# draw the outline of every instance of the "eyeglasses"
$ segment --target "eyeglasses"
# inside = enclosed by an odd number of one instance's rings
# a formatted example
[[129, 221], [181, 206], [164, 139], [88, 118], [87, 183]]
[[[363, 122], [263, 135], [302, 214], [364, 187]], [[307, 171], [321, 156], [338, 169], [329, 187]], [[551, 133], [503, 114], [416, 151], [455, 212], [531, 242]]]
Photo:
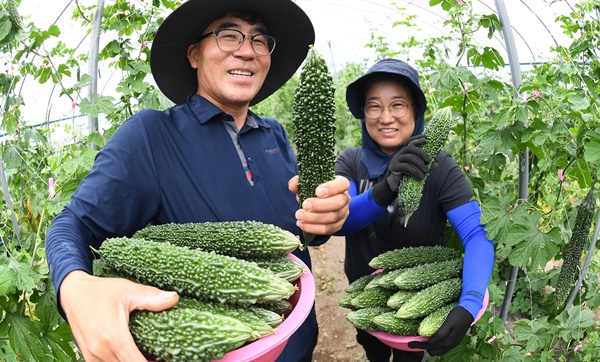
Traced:
[[263, 56], [270, 55], [274, 50], [276, 43], [276, 39], [270, 35], [262, 34], [245, 34], [240, 31], [233, 29], [216, 29], [216, 30], [198, 37], [196, 41], [200, 41], [213, 34], [215, 35], [218, 47], [222, 50], [228, 52], [233, 52], [239, 49], [242, 45], [246, 37], [249, 37], [252, 49], [257, 54]]
[[[411, 107], [415, 104], [409, 105], [401, 101], [397, 101], [392, 103], [387, 107], [390, 113], [393, 117], [400, 118], [406, 115], [407, 111]], [[378, 118], [382, 115], [384, 111], [384, 107], [377, 103], [373, 102], [371, 103], [367, 103], [363, 109], [366, 117], [371, 118]]]

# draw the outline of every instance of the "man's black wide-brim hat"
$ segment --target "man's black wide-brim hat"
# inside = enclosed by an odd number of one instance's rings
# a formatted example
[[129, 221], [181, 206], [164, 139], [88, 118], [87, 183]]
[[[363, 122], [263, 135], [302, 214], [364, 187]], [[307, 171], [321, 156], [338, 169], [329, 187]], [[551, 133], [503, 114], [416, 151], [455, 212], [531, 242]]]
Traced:
[[192, 68], [187, 58], [187, 48], [212, 22], [232, 11], [247, 11], [258, 16], [265, 22], [270, 34], [278, 40], [271, 58], [271, 66], [263, 85], [249, 105], [253, 105], [268, 97], [288, 81], [300, 66], [306, 57], [310, 45], [314, 44], [315, 35], [313, 25], [304, 11], [291, 0], [188, 0], [167, 17], [158, 29], [151, 48], [150, 63], [153, 76], [159, 88], [167, 98], [177, 104], [185, 103], [188, 95], [197, 92], [198, 87], [196, 69]]

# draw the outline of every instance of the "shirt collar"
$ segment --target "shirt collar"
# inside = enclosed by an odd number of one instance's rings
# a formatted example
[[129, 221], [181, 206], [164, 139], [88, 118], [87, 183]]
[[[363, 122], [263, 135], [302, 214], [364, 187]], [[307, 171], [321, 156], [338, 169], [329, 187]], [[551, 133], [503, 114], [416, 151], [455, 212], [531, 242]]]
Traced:
[[[187, 104], [189, 108], [201, 124], [204, 124], [216, 116], [220, 115], [234, 119], [218, 107], [205, 98], [197, 94], [193, 94], [187, 97]], [[246, 120], [246, 125], [252, 128], [263, 127], [270, 128], [270, 125], [266, 121], [249, 110], [247, 119]]]

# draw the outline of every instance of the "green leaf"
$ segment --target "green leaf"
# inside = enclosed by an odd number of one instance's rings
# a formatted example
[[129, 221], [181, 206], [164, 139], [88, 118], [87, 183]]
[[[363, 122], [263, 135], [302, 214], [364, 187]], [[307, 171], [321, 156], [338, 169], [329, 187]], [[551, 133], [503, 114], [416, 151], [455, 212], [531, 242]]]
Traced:
[[502, 172], [506, 165], [507, 160], [506, 155], [499, 153], [484, 157], [483, 158], [477, 157], [476, 161], [480, 168], [479, 167], [480, 176], [488, 182], [499, 181], [501, 180], [503, 172]]
[[540, 359], [539, 357], [540, 362], [554, 361], [555, 353], [555, 351], [553, 350], [544, 350], [540, 352]]
[[8, 265], [9, 271], [17, 289], [30, 293], [37, 285], [40, 281], [40, 276], [30, 267], [31, 256], [27, 254], [25, 250], [22, 250], [20, 254], [16, 254], [14, 258], [10, 258]]
[[19, 362], [21, 361], [11, 347], [7, 344], [1, 344], [0, 347], [0, 361], [9, 362]]
[[[527, 361], [528, 356], [524, 354], [526, 353], [521, 348], [516, 347], [512, 348], [508, 348], [502, 355], [502, 362], [522, 362]], [[541, 361], [537, 361], [535, 362], [539, 362]]]
[[505, 241], [508, 246], [513, 246], [513, 250], [509, 253], [509, 260], [512, 265], [519, 266], [529, 266], [530, 270], [539, 267], [543, 267], [558, 253], [559, 249], [558, 245], [561, 235], [560, 230], [556, 227], [545, 233], [540, 230], [537, 224], [540, 218], [539, 214], [534, 212], [520, 218], [519, 224], [513, 225], [508, 234]]
[[12, 349], [25, 361], [41, 361], [47, 359], [47, 352], [40, 340], [35, 337], [40, 335], [39, 322], [33, 321], [27, 317], [22, 315], [18, 315], [14, 313], [8, 313], [6, 318], [10, 327], [9, 332], [9, 336]]
[[53, 330], [49, 330], [42, 334], [41, 343], [48, 346], [54, 359], [58, 361], [73, 361], [77, 359], [74, 350], [72, 342], [73, 340], [73, 336], [69, 325], [64, 321], [59, 327]]
[[[100, 147], [101, 147], [104, 145], [105, 141], [104, 137], [98, 133], [96, 132], [92, 132], [92, 133], [88, 135], [88, 137], [87, 142], [95, 144]], [[93, 156], [95, 157], [96, 153], [95, 151]]]
[[559, 337], [566, 341], [577, 340], [583, 338], [585, 335], [585, 330], [595, 325], [595, 313], [587, 309], [583, 309], [582, 305], [577, 305], [559, 314], [556, 319], [560, 324], [557, 331]]
[[81, 112], [89, 114], [96, 118], [100, 113], [107, 114], [112, 113], [115, 109], [114, 98], [110, 96], [101, 96], [97, 94], [93, 94], [91, 103], [87, 98], [81, 100], [80, 105]]
[[539, 320], [527, 320], [523, 319], [519, 320], [514, 323], [515, 327], [513, 332], [517, 340], [522, 343], [525, 343], [525, 349], [528, 351], [538, 351], [542, 349], [545, 349], [552, 339], [552, 336], [548, 333], [549, 329], [549, 324], [547, 321], [547, 317], [544, 317]]
[[13, 285], [11, 275], [7, 266], [3, 265], [0, 265], [0, 296], [7, 294], [7, 293], [13, 289]]
[[488, 29], [488, 33], [487, 35], [489, 39], [492, 39], [495, 32], [497, 31], [501, 31], [501, 24], [496, 14], [489, 14], [487, 15], [482, 15], [479, 20], [479, 24], [483, 27]]
[[529, 114], [528, 107], [526, 103], [517, 104], [515, 108], [515, 114], [516, 120], [522, 123], [524, 123], [528, 122], [529, 118]]
[[61, 323], [62, 319], [58, 313], [57, 310], [56, 296], [54, 287], [50, 279], [48, 279], [46, 284], [42, 284], [43, 288], [41, 292], [33, 294], [30, 298], [31, 302], [36, 304], [35, 313], [36, 311], [36, 317], [41, 321], [43, 330], [50, 330]]
[[578, 93], [576, 94], [570, 95], [568, 98], [568, 102], [571, 104], [572, 108], [578, 111], [588, 111], [589, 107], [590, 107], [590, 103], [589, 99], [582, 94]]
[[38, 75], [40, 84], [45, 84], [52, 76], [54, 72], [52, 68], [48, 67], [43, 67], [42, 69], [41, 67]]
[[514, 212], [519, 212], [520, 208], [512, 212], [510, 210], [515, 201], [505, 196], [501, 196], [500, 198], [494, 197], [487, 198], [482, 207], [482, 214], [481, 221], [487, 233], [487, 237], [491, 240], [505, 240], [508, 233], [511, 227], [514, 214]]
[[591, 138], [589, 142], [586, 145], [584, 153], [584, 157], [586, 161], [587, 162], [592, 163], [596, 163], [600, 162], [600, 139], [596, 138]]
[[4, 40], [10, 33], [12, 27], [12, 23], [7, 17], [4, 17], [0, 18], [0, 40]]
[[482, 48], [473, 46], [469, 49], [468, 54], [469, 57], [472, 61], [475, 66], [482, 66], [489, 69], [496, 70], [500, 69], [501, 66], [504, 66], [504, 61], [502, 57], [499, 52], [495, 49], [490, 47], [484, 47], [482, 54], [478, 51]]
[[73, 89], [78, 90], [80, 90], [88, 86], [92, 83], [93, 80], [91, 76], [87, 74], [83, 74], [80, 79], [73, 87]]
[[54, 25], [50, 25], [48, 29], [47, 34], [51, 36], [58, 37], [61, 33], [60, 29], [58, 26]]

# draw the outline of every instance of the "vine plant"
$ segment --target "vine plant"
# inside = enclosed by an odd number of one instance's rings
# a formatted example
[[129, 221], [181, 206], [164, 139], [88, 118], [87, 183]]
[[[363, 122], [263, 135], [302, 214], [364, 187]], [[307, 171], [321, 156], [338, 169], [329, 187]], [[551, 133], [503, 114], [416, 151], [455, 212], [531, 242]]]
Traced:
[[[490, 287], [492, 307], [472, 331], [474, 338], [466, 338], [460, 347], [443, 356], [441, 360], [486, 360], [503, 361], [591, 360], [600, 350], [595, 312], [598, 308], [598, 256], [593, 248], [589, 250], [591, 263], [571, 308], [557, 309], [554, 291], [563, 256], [575, 231], [575, 216], [584, 197], [596, 184], [598, 169], [599, 89], [598, 41], [600, 34], [597, 17], [600, 1], [579, 1], [569, 15], [560, 16], [555, 20], [572, 40], [570, 47], [558, 46], [553, 49], [554, 58], [523, 73], [523, 82], [517, 90], [523, 99], [514, 98], [514, 86], [501, 75], [506, 63], [498, 51], [475, 40], [476, 35], [501, 37], [501, 25], [495, 14], [475, 14], [469, 1], [431, 0], [429, 5], [441, 7], [446, 13], [444, 36], [424, 41], [420, 46], [422, 52], [415, 62], [423, 75], [422, 85], [430, 90], [428, 100], [435, 108], [450, 105], [456, 110], [455, 136], [448, 148], [464, 168], [484, 211], [483, 218], [489, 238], [495, 241], [497, 264]], [[519, 153], [529, 149], [529, 197], [523, 201], [518, 198]], [[514, 295], [504, 296], [509, 269], [515, 266], [520, 268]], [[499, 319], [498, 308], [505, 297], [513, 299], [508, 320]], [[387, 47], [398, 53], [414, 54], [415, 49], [403, 49], [404, 43]], [[583, 230], [585, 236], [592, 230]]]
[[[375, 33], [367, 46], [378, 59], [391, 56], [403, 58], [418, 68], [431, 111], [444, 106], [453, 106], [456, 122], [448, 149], [462, 167], [482, 207], [487, 234], [496, 244], [496, 265], [490, 286], [490, 307], [460, 346], [436, 359], [447, 361], [485, 360], [496, 361], [591, 361], [600, 354], [599, 324], [594, 312], [600, 307], [599, 279], [600, 259], [592, 246], [586, 252], [590, 261], [571, 307], [556, 311], [553, 293], [562, 259], [571, 237], [579, 205], [600, 174], [600, 79], [600, 43], [599, 0], [582, 0], [573, 5], [572, 12], [553, 19], [572, 40], [571, 45], [552, 48], [554, 58], [523, 73], [523, 82], [517, 90], [524, 98], [515, 98], [513, 85], [506, 80], [505, 61], [498, 50], [481, 38], [501, 37], [501, 25], [495, 14], [476, 14], [470, 0], [429, 0], [429, 5], [445, 12], [444, 36], [419, 40], [413, 35], [394, 44]], [[56, 310], [56, 297], [45, 258], [44, 237], [53, 218], [60, 211], [91, 166], [96, 152], [90, 145], [100, 146], [126, 118], [142, 108], [164, 109], [170, 104], [150, 82], [148, 59], [153, 35], [164, 14], [179, 5], [181, 0], [108, 0], [103, 13], [102, 36], [109, 40], [101, 50], [99, 61], [119, 78], [116, 86], [88, 99], [84, 93], [93, 75], [85, 74], [87, 55], [61, 42], [61, 29], [54, 24], [42, 30], [18, 12], [19, 0], [0, 0], [0, 49], [8, 70], [0, 74], [0, 92], [2, 108], [0, 150], [9, 193], [1, 198], [14, 204], [14, 215], [5, 207], [0, 208], [0, 340], [0, 361], [79, 360], [69, 328]], [[82, 135], [71, 129], [73, 142], [65, 144], [52, 143], [53, 130], [48, 122], [38, 128], [33, 120], [24, 119], [22, 110], [28, 107], [20, 93], [24, 82], [55, 85], [63, 98], [73, 101], [81, 113], [106, 117], [110, 127], [100, 133]], [[336, 74], [337, 128], [336, 139], [339, 149], [360, 143], [360, 124], [347, 113], [344, 96], [346, 86], [366, 69], [366, 60], [358, 59]], [[290, 107], [294, 79], [271, 97], [254, 107], [254, 111], [282, 120], [292, 137]], [[90, 29], [96, 2], [77, 0], [71, 18], [85, 29]], [[528, 199], [518, 200], [519, 153], [529, 149]], [[409, 35], [419, 31], [416, 16], [399, 7], [395, 27]], [[512, 296], [504, 295], [509, 268], [520, 268]], [[498, 308], [506, 297], [512, 299], [508, 321], [499, 318]]]

